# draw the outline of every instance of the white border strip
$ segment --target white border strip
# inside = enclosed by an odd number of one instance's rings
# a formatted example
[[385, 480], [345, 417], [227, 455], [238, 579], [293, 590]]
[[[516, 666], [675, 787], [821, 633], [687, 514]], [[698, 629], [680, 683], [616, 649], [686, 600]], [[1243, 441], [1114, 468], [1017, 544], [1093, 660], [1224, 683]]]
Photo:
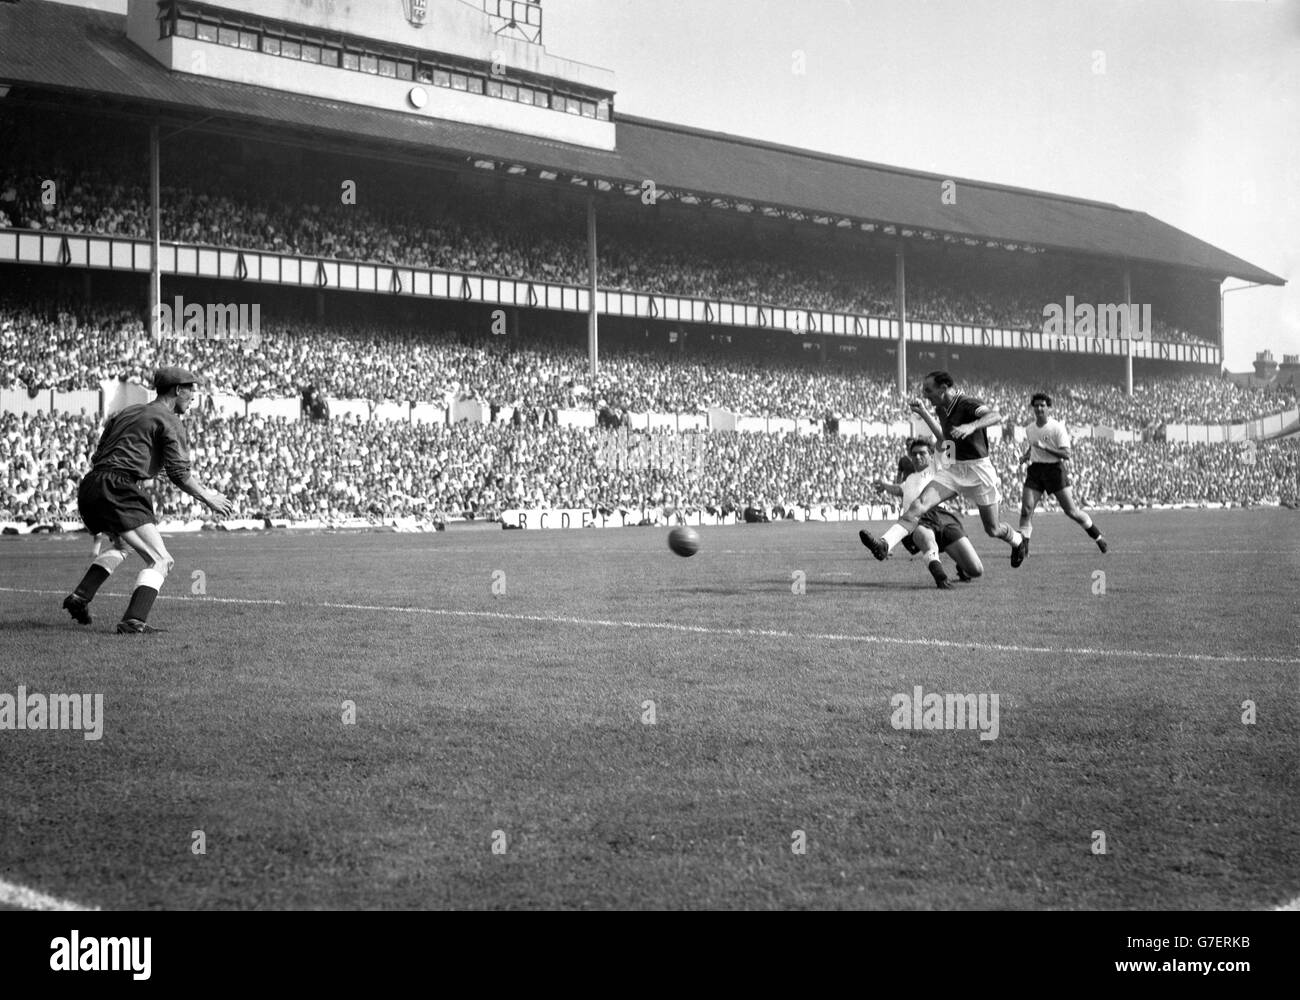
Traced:
[[0, 905], [6, 905], [25, 910], [50, 911], [94, 911], [100, 908], [87, 906], [78, 903], [58, 899], [20, 885], [12, 884], [0, 878]]

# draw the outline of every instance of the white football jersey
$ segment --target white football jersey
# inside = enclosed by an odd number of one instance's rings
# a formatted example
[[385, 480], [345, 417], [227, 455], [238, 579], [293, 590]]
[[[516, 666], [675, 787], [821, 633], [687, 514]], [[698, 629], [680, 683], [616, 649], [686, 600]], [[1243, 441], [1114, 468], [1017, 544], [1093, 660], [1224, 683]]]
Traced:
[[912, 502], [916, 500], [933, 477], [933, 465], [920, 472], [915, 472], [907, 477], [900, 485], [902, 489], [901, 509], [906, 510]]
[[1063, 423], [1050, 417], [1041, 428], [1033, 421], [1026, 427], [1026, 438], [1030, 446], [1030, 461], [1034, 463], [1059, 463], [1060, 458], [1042, 449], [1039, 445], [1044, 445], [1061, 450], [1068, 450], [1071, 446], [1071, 439]]

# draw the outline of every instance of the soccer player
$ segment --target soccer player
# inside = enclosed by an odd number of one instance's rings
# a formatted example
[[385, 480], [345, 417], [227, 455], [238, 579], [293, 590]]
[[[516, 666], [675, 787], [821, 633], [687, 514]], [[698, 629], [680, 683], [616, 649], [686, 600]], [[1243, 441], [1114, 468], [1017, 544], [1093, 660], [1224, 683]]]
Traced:
[[[928, 567], [939, 589], [953, 589], [939, 558], [940, 551], [947, 554], [956, 562], [959, 579], [966, 581], [978, 578], [983, 572], [982, 564], [958, 517], [940, 505], [923, 513], [913, 533], [901, 541], [904, 548], [913, 555], [925, 553]], [[900, 460], [899, 473], [902, 481], [898, 484], [890, 484], [878, 479], [873, 484], [877, 490], [902, 498], [902, 505], [905, 509], [917, 498], [933, 476], [931, 467], [932, 448], [928, 438], [915, 438], [908, 441], [908, 457]], [[867, 532], [860, 532], [860, 537], [867, 545]], [[911, 470], [904, 476], [904, 470]]]
[[939, 420], [930, 414], [924, 400], [914, 399], [909, 404], [911, 410], [921, 416], [942, 445], [938, 466], [932, 480], [880, 539], [863, 530], [859, 536], [878, 560], [886, 559], [891, 549], [914, 531], [922, 515], [938, 504], [960, 494], [977, 505], [987, 535], [1007, 541], [1011, 548], [1011, 566], [1018, 567], [1024, 559], [1024, 540], [1020, 533], [999, 519], [1000, 490], [997, 473], [988, 455], [987, 428], [1003, 422], [998, 411], [979, 400], [956, 391], [953, 379], [946, 371], [932, 371], [923, 378], [922, 394], [935, 408]]
[[229, 514], [233, 503], [220, 493], [204, 488], [190, 471], [188, 438], [180, 418], [193, 401], [197, 376], [181, 368], [168, 367], [157, 370], [154, 380], [157, 396], [151, 403], [128, 406], [107, 418], [89, 471], [78, 487], [78, 507], [87, 530], [96, 535], [94, 560], [74, 592], [62, 604], [75, 621], [87, 626], [92, 621], [88, 607], [98, 589], [127, 556], [129, 548], [139, 554], [147, 566], [138, 574], [130, 602], [116, 630], [120, 635], [163, 632], [146, 621], [163, 581], [174, 563], [165, 546], [146, 490], [159, 470], [164, 470], [172, 482], [222, 516]]
[[1032, 395], [1030, 404], [1036, 420], [1025, 428], [1028, 446], [1019, 463], [1028, 466], [1023, 488], [1019, 529], [1025, 540], [1024, 550], [1027, 557], [1032, 533], [1032, 516], [1043, 495], [1048, 494], [1054, 496], [1062, 511], [1082, 527], [1104, 555], [1108, 549], [1107, 542], [1088, 514], [1074, 504], [1066, 462], [1071, 460], [1071, 440], [1064, 425], [1047, 414], [1053, 403], [1048, 393], [1038, 392]]

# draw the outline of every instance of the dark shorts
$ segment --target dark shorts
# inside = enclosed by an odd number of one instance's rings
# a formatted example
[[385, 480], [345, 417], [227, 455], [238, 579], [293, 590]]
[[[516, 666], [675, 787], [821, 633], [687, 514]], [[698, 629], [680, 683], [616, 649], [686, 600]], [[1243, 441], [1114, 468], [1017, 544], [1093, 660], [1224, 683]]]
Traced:
[[1024, 485], [1026, 489], [1031, 489], [1047, 495], [1055, 494], [1071, 485], [1069, 477], [1062, 463], [1031, 463], [1028, 468]]
[[137, 485], [139, 481], [133, 476], [116, 472], [98, 473], [92, 471], [83, 478], [78, 488], [78, 508], [87, 530], [94, 534], [103, 533], [116, 534], [137, 528], [144, 524], [157, 522], [151, 500]]
[[[928, 528], [934, 533], [939, 551], [943, 552], [949, 546], [967, 536], [959, 518], [949, 511], [933, 507], [920, 518], [919, 524]], [[910, 534], [903, 538], [901, 543], [905, 550], [914, 555], [921, 553]]]

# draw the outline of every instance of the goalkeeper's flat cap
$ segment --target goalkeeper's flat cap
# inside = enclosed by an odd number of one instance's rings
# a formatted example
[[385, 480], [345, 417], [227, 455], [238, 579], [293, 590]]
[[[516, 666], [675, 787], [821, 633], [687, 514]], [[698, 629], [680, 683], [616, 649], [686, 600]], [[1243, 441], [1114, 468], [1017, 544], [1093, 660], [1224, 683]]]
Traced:
[[171, 366], [158, 369], [154, 375], [154, 387], [159, 394], [163, 394], [176, 386], [199, 383], [201, 379], [193, 373], [183, 368]]

